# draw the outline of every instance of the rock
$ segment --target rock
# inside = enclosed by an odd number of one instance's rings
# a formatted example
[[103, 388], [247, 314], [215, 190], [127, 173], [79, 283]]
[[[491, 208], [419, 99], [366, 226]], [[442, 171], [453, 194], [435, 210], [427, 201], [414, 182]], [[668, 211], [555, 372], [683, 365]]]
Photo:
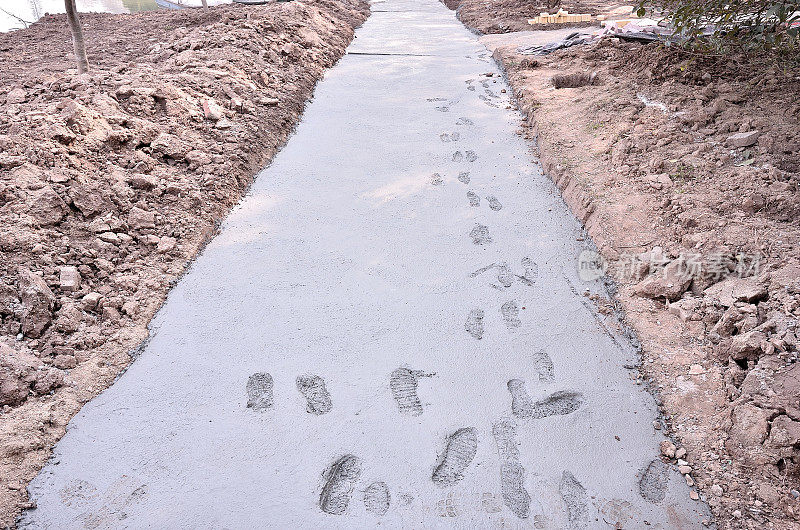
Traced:
[[176, 239], [168, 236], [163, 236], [159, 241], [157, 245], [157, 251], [160, 253], [166, 253], [174, 249], [176, 245]]
[[706, 371], [703, 367], [703, 366], [698, 364], [694, 364], [690, 366], [689, 371], [689, 375], [701, 375], [706, 373]]
[[280, 102], [280, 100], [276, 98], [268, 98], [264, 97], [266, 98], [260, 98], [258, 102], [263, 105], [268, 106], [277, 106]]
[[675, 445], [671, 441], [667, 440], [663, 440], [660, 444], [660, 448], [661, 454], [665, 456], [670, 459], [675, 457], [675, 449], [676, 451]]
[[223, 118], [218, 121], [215, 126], [218, 129], [225, 130], [231, 128], [233, 124], [230, 120], [226, 119]]
[[71, 333], [79, 330], [83, 317], [82, 312], [73, 304], [69, 304], [62, 307], [58, 312], [55, 324], [57, 329], [67, 333]]
[[685, 448], [680, 448], [675, 450], [675, 458], [679, 459], [683, 459], [686, 455], [687, 453]]
[[757, 359], [762, 352], [762, 344], [766, 342], [767, 337], [763, 332], [754, 330], [734, 336], [731, 342], [729, 354], [734, 360], [753, 359]]
[[29, 207], [30, 214], [38, 221], [40, 225], [46, 226], [53, 225], [60, 223], [66, 215], [67, 205], [59, 195], [48, 185], [46, 185], [34, 195]]
[[154, 151], [159, 152], [168, 157], [179, 160], [184, 158], [189, 151], [189, 147], [177, 137], [173, 135], [165, 133], [161, 133], [152, 141], [150, 146]]
[[753, 303], [767, 298], [767, 290], [765, 286], [753, 278], [733, 278], [728, 278], [709, 287], [704, 291], [704, 295], [718, 302], [725, 307], [730, 307], [736, 302], [748, 302]]
[[95, 292], [91, 292], [84, 296], [81, 301], [83, 309], [87, 311], [96, 309], [99, 302], [102, 298], [102, 294]]
[[[795, 421], [784, 415], [780, 415], [772, 421], [768, 442], [769, 445], [774, 448], [784, 448], [788, 449], [796, 447], [800, 444], [800, 422]], [[785, 456], [791, 456], [791, 450], [790, 453]]]
[[133, 317], [136, 313], [138, 309], [138, 304], [134, 301], [130, 300], [123, 303], [121, 308], [122, 312], [127, 315]]
[[691, 490], [689, 495], [692, 500], [699, 500], [699, 495], [696, 490]]
[[700, 300], [693, 298], [683, 298], [669, 305], [668, 310], [670, 313], [677, 316], [684, 322], [691, 320], [696, 320], [695, 316], [700, 304]]
[[26, 102], [26, 93], [24, 89], [17, 87], [9, 92], [6, 97], [6, 104], [20, 104]]
[[715, 484], [711, 486], [710, 491], [713, 495], [718, 496], [722, 496], [724, 492], [722, 487], [716, 484]]
[[210, 99], [204, 99], [202, 103], [202, 107], [205, 118], [212, 121], [219, 121], [223, 117], [224, 113], [223, 108], [214, 101]]
[[22, 331], [27, 337], [38, 338], [52, 321], [51, 311], [55, 302], [55, 297], [51, 290], [40, 276], [24, 268], [20, 273], [20, 281], [21, 299], [23, 308], [22, 319]]
[[131, 228], [138, 230], [140, 229], [155, 228], [155, 214], [150, 211], [146, 211], [140, 208], [133, 206], [129, 212], [128, 217], [128, 223]]
[[106, 211], [110, 206], [110, 202], [105, 199], [99, 192], [88, 188], [79, 184], [77, 184], [70, 187], [69, 195], [74, 206], [86, 217], [90, 217], [98, 213]]
[[98, 237], [101, 241], [114, 244], [119, 244], [120, 240], [117, 234], [113, 232], [104, 232], [99, 234], [98, 233]]
[[113, 307], [107, 306], [102, 309], [102, 316], [103, 320], [114, 322], [119, 321], [121, 316], [118, 310]]
[[682, 475], [686, 475], [690, 474], [692, 470], [691, 466], [685, 465], [680, 465], [682, 466], [678, 466], [678, 470]]
[[754, 447], [758, 447], [763, 443], [767, 436], [769, 426], [768, 421], [771, 412], [760, 408], [750, 403], [745, 403], [735, 407], [732, 414], [732, 426], [730, 430], [730, 435], [726, 443], [727, 449], [735, 456], [746, 458], [750, 457]]
[[729, 147], [740, 148], [748, 147], [754, 145], [757, 141], [760, 135], [760, 131], [751, 131], [747, 132], [742, 132], [731, 135], [726, 139], [726, 143]]
[[133, 188], [136, 189], [150, 190], [156, 187], [158, 183], [158, 179], [154, 176], [140, 173], [131, 175], [125, 179], [126, 183]]
[[80, 290], [81, 280], [81, 276], [76, 266], [61, 266], [59, 273], [60, 290], [67, 292], [72, 292]]
[[688, 288], [691, 282], [692, 278], [686, 268], [685, 262], [681, 259], [676, 259], [665, 266], [663, 270], [650, 275], [636, 285], [634, 288], [635, 293], [640, 296], [656, 299], [665, 298], [671, 301], [677, 300]]

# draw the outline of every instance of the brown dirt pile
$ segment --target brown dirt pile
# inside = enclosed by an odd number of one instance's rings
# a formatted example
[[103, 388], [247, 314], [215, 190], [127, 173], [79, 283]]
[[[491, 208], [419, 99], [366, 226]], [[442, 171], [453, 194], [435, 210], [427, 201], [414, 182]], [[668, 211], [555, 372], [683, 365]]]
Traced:
[[[561, 8], [575, 14], [597, 14], [605, 10], [609, 3], [596, 0], [567, 0], [550, 7], [554, 2], [522, 0], [441, 0], [447, 7], [457, 11], [458, 18], [467, 26], [483, 34], [501, 33], [537, 29], [555, 28], [561, 25], [551, 24], [538, 24], [534, 26], [528, 23], [529, 19], [539, 16], [542, 12], [555, 13]], [[577, 26], [589, 26], [593, 23], [577, 24]]]
[[10, 525], [27, 500], [25, 489], [80, 406], [109, 385], [130, 360], [129, 352], [148, 336], [145, 327], [178, 277], [213, 232], [217, 223], [246, 191], [255, 173], [269, 161], [295, 126], [318, 78], [342, 56], [355, 31], [368, 15], [368, 4], [360, 0], [310, 0], [248, 8], [235, 6], [130, 15], [82, 14], [92, 72], [77, 76], [71, 56], [71, 42], [65, 16], [50, 16], [27, 29], [0, 36], [0, 241], [0, 526]]
[[[690, 485], [696, 485], [723, 528], [800, 528], [800, 366], [797, 362], [800, 309], [800, 81], [799, 73], [740, 57], [704, 59], [679, 50], [622, 43], [608, 38], [597, 45], [570, 48], [545, 57], [521, 56], [511, 47], [498, 49], [494, 55], [504, 66], [526, 118], [529, 137], [537, 139], [541, 161], [599, 247], [618, 286], [617, 299], [643, 346], [642, 384], [651, 384], [659, 397], [669, 433], [689, 452], [677, 462]], [[553, 77], [594, 75], [594, 83], [576, 88], [554, 88]], [[664, 458], [676, 462], [674, 445], [664, 443]]]

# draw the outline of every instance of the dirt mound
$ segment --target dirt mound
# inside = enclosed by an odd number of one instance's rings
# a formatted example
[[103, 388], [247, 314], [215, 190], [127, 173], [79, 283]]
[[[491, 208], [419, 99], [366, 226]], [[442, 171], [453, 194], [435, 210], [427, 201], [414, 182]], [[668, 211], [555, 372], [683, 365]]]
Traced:
[[[596, 45], [574, 47], [532, 60], [510, 48], [496, 50], [495, 56], [504, 66], [527, 119], [529, 137], [536, 138], [543, 165], [592, 236], [618, 286], [617, 299], [643, 346], [642, 384], [651, 384], [659, 397], [667, 428], [687, 451], [678, 462], [690, 485], [697, 484], [723, 528], [799, 527], [800, 427], [800, 381], [797, 367], [800, 308], [800, 125], [800, 81], [797, 72], [762, 59], [705, 57], [655, 45], [644, 46], [607, 39]], [[585, 76], [595, 73], [600, 82], [577, 88], [553, 89], [554, 76]]]
[[[449, 9], [456, 10], [458, 18], [467, 26], [484, 34], [501, 33], [555, 27], [559, 25], [529, 25], [528, 20], [539, 16], [542, 12], [555, 13], [560, 9], [565, 9], [571, 13], [590, 14], [596, 14], [605, 10], [609, 4], [592, 0], [570, 0], [551, 7], [546, 1], [533, 2], [526, 0], [441, 0]], [[586, 26], [592, 23], [578, 23], [573, 26]]]
[[81, 14], [92, 71], [77, 76], [71, 56], [71, 39], [64, 16], [49, 16], [25, 30], [0, 35], [0, 255], [0, 471], [4, 485], [0, 493], [0, 524], [10, 524], [26, 499], [25, 486], [41, 466], [69, 420], [82, 404], [106, 387], [130, 361], [129, 352], [147, 336], [146, 326], [174, 283], [232, 205], [243, 195], [255, 174], [269, 161], [294, 128], [318, 78], [341, 57], [355, 29], [368, 15], [367, 2], [314, 0], [248, 8], [235, 6], [121, 15]]

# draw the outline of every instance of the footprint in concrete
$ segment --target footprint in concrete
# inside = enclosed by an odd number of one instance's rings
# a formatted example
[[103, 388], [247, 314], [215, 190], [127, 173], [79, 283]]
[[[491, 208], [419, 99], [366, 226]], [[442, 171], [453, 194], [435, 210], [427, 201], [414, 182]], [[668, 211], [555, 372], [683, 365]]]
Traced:
[[349, 454], [340, 458], [329, 467], [325, 476], [325, 483], [320, 496], [319, 504], [324, 513], [339, 515], [345, 512], [348, 506], [355, 484], [361, 473], [361, 461], [353, 455]]
[[463, 477], [463, 473], [470, 464], [474, 458], [477, 450], [477, 438], [475, 428], [468, 427], [459, 429], [448, 438], [447, 445], [443, 455], [432, 475], [432, 479], [435, 484], [444, 487], [453, 485], [460, 481]]
[[460, 162], [463, 160], [464, 156], [462, 152], [460, 151], [456, 151], [452, 156], [452, 160], [455, 162]]
[[479, 245], [484, 245], [492, 242], [492, 238], [489, 234], [489, 230], [487, 226], [479, 224], [476, 224], [470, 232], [470, 236], [472, 239], [474, 244]]
[[484, 332], [484, 326], [483, 322], [484, 316], [484, 311], [480, 309], [472, 309], [469, 314], [465, 324], [466, 329], [470, 335], [479, 340], [481, 339]]
[[540, 351], [533, 354], [533, 367], [538, 376], [538, 381], [544, 383], [549, 383], [554, 381], [554, 366], [552, 360], [548, 354], [544, 351]]
[[457, 120], [456, 125], [462, 125], [471, 126], [475, 123], [474, 122], [468, 118], [464, 117], [461, 117]]
[[502, 304], [500, 311], [505, 324], [509, 329], [513, 330], [521, 326], [521, 321], [519, 318], [519, 308], [515, 300], [511, 300]]
[[468, 87], [467, 85], [467, 90], [471, 91], [475, 91], [476, 90], [475, 86], [471, 85], [469, 85]]
[[583, 394], [572, 391], [558, 391], [538, 401], [533, 401], [528, 394], [525, 387], [524, 381], [517, 379], [511, 379], [507, 385], [512, 397], [512, 413], [517, 417], [527, 419], [538, 419], [558, 415], [566, 415], [574, 412], [580, 408], [584, 402]]
[[523, 275], [518, 277], [522, 282], [530, 286], [534, 285], [538, 278], [538, 265], [532, 259], [528, 257], [524, 257], [521, 261], [524, 271]]
[[269, 373], [254, 373], [248, 379], [246, 386], [246, 391], [248, 399], [247, 404], [247, 408], [251, 408], [256, 411], [263, 411], [273, 406], [273, 379]]
[[458, 176], [458, 180], [464, 184], [469, 184], [470, 180], [470, 173], [468, 172], [460, 172]]
[[487, 196], [486, 199], [488, 201], [490, 209], [494, 211], [498, 211], [502, 209], [502, 205], [496, 197], [492, 196]]
[[514, 279], [514, 275], [509, 266], [505, 261], [496, 266], [498, 270], [497, 278], [498, 282], [504, 287], [509, 288], [513, 283]]
[[559, 486], [559, 492], [566, 506], [567, 511], [568, 527], [571, 529], [582, 529], [588, 527], [588, 496], [586, 490], [574, 476], [568, 471], [564, 471]]
[[383, 482], [374, 482], [367, 487], [364, 494], [364, 502], [366, 510], [377, 515], [384, 515], [388, 510], [390, 503], [390, 495], [387, 484]]
[[514, 514], [521, 518], [527, 518], [530, 512], [531, 498], [524, 486], [525, 471], [520, 462], [520, 456], [516, 438], [516, 425], [510, 420], [504, 419], [494, 423], [492, 431], [497, 447], [501, 465], [501, 493], [505, 504]]
[[443, 183], [443, 179], [439, 173], [434, 173], [431, 177], [431, 184], [435, 186], [439, 186]]
[[460, 133], [456, 131], [450, 133], [450, 140], [454, 142], [459, 140], [460, 138]]
[[330, 395], [326, 388], [324, 380], [320, 377], [315, 375], [304, 375], [297, 377], [296, 384], [298, 389], [307, 401], [307, 412], [317, 415], [322, 415], [328, 412], [332, 409], [332, 403]]
[[666, 497], [667, 484], [669, 479], [667, 466], [659, 459], [653, 459], [642, 472], [639, 482], [639, 491], [641, 496], [648, 501], [655, 503], [661, 503]]
[[480, 198], [477, 194], [472, 191], [468, 191], [467, 194], [469, 201], [471, 207], [479, 207], [480, 205]]
[[422, 404], [417, 393], [418, 380], [423, 377], [432, 377], [436, 373], [426, 373], [422, 371], [407, 369], [409, 368], [401, 367], [392, 372], [390, 379], [390, 389], [401, 413], [416, 416], [422, 414], [423, 410]]
[[476, 153], [473, 151], [469, 150], [465, 152], [465, 157], [468, 162], [474, 162], [478, 157]]

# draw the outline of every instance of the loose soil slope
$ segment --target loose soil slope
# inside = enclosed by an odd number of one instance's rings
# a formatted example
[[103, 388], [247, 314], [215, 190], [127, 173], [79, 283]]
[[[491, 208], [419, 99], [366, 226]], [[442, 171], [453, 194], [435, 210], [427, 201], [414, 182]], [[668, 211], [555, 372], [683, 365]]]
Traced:
[[82, 14], [92, 72], [77, 76], [71, 54], [71, 40], [64, 16], [49, 16], [27, 29], [0, 36], [0, 241], [0, 526], [12, 525], [18, 510], [26, 506], [26, 485], [43, 464], [74, 412], [109, 384], [130, 361], [129, 352], [147, 338], [146, 326], [183, 270], [213, 232], [217, 223], [245, 192], [255, 173], [269, 161], [294, 128], [318, 78], [342, 56], [355, 31], [368, 15], [368, 3], [358, 0], [310, 0], [248, 8], [232, 6], [130, 15]]
[[[800, 467], [800, 365], [797, 361], [800, 308], [800, 81], [797, 71], [743, 57], [710, 58], [654, 45], [644, 46], [607, 39], [598, 44], [562, 50], [544, 58], [519, 55], [514, 47], [496, 49], [495, 57], [505, 67], [544, 166], [596, 242], [620, 288], [616, 296], [643, 345], [643, 380], [657, 389], [670, 433], [689, 453], [677, 462], [690, 485], [696, 483], [723, 528], [797, 528]], [[572, 80], [594, 81], [578, 88], [554, 88], [553, 76], [566, 74]], [[665, 439], [663, 459], [676, 462], [675, 447]]]

